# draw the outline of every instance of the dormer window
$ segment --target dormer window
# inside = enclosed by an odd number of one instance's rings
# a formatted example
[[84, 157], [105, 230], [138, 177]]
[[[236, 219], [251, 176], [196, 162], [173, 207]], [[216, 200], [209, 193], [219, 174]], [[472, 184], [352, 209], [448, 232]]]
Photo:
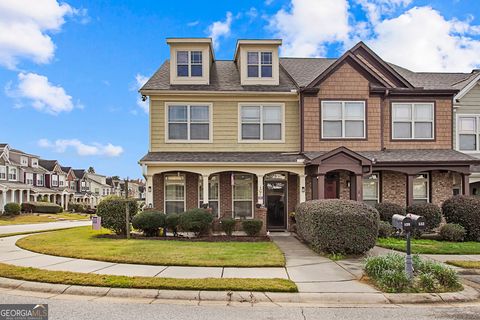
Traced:
[[28, 158], [23, 156], [21, 158], [21, 165], [24, 166], [28, 166]]
[[177, 51], [177, 77], [203, 77], [202, 55], [202, 51]]
[[272, 52], [247, 52], [247, 68], [248, 78], [272, 78], [272, 56], [273, 56]]
[[32, 167], [34, 167], [34, 168], [38, 167], [38, 160], [36, 159], [32, 159]]

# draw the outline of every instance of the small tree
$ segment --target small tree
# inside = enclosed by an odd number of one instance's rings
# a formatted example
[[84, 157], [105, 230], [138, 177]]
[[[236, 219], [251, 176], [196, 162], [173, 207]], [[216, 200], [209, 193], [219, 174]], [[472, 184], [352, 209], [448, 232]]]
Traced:
[[102, 218], [102, 226], [113, 231], [114, 232], [119, 235], [121, 234], [126, 235], [127, 232], [126, 227], [126, 208], [128, 205], [130, 218], [130, 223], [138, 211], [138, 206], [136, 200], [126, 199], [122, 199], [116, 198], [110, 197], [112, 198], [102, 200], [97, 207], [97, 215]]

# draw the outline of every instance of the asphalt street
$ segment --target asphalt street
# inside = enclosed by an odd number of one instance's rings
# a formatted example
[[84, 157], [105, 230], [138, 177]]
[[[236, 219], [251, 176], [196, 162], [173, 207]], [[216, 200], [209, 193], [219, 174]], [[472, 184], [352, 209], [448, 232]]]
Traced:
[[49, 319], [113, 319], [117, 320], [128, 319], [165, 319], [186, 320], [203, 319], [214, 320], [257, 319], [293, 320], [326, 319], [330, 320], [341, 319], [347, 319], [364, 320], [368, 319], [397, 320], [449, 319], [456, 320], [475, 320], [480, 319], [480, 303], [445, 306], [441, 305], [381, 306], [357, 307], [345, 307], [339, 308], [326, 306], [322, 307], [307, 306], [303, 307], [279, 306], [266, 307], [236, 306], [206, 305], [202, 306], [173, 303], [163, 304], [154, 304], [134, 303], [130, 300], [104, 301], [88, 301], [73, 299], [62, 300], [20, 296], [15, 296], [10, 294], [0, 293], [0, 304], [11, 303], [49, 303]]

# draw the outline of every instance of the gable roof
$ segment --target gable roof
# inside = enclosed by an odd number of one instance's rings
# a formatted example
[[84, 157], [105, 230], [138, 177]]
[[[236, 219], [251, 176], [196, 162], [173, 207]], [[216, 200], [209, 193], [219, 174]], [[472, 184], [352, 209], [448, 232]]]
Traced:
[[55, 167], [58, 163], [57, 160], [47, 160], [39, 159], [39, 165], [45, 169], [49, 171], [54, 171]]
[[[466, 81], [467, 82], [460, 91], [454, 98], [457, 101], [461, 99], [471, 90], [478, 84], [476, 83], [480, 83], [480, 72], [476, 71], [478, 72], [472, 72], [472, 75], [467, 79], [471, 81]], [[465, 82], [465, 80], [464, 81], [461, 82]]]
[[76, 178], [80, 179], [83, 178], [86, 173], [86, 170], [82, 169], [73, 169], [73, 172]]

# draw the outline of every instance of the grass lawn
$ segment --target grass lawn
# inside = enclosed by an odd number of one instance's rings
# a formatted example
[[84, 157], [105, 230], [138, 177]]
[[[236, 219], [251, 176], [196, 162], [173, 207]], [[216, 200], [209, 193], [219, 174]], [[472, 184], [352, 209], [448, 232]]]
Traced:
[[89, 218], [85, 216], [79, 214], [71, 213], [61, 213], [57, 214], [42, 214], [38, 215], [28, 214], [23, 214], [11, 216], [0, 216], [0, 226], [5, 225], [30, 224], [35, 223], [41, 223], [58, 221], [59, 219], [70, 220], [89, 220]]
[[285, 266], [284, 256], [277, 246], [271, 242], [203, 242], [151, 240], [98, 238], [98, 235], [110, 233], [106, 230], [95, 231], [88, 227], [80, 227], [66, 230], [62, 230], [34, 235], [18, 240], [17, 245], [25, 249], [41, 253], [59, 256], [123, 263], [160, 265], [201, 266], [246, 267], [270, 267]]
[[[412, 253], [417, 254], [480, 254], [480, 242], [453, 242], [422, 239], [412, 239], [411, 246]], [[405, 252], [406, 247], [406, 242], [404, 239], [392, 238], [379, 238], [377, 241], [377, 245], [385, 248], [392, 249]]]
[[459, 267], [469, 269], [480, 269], [480, 261], [476, 261], [458, 260], [450, 260], [446, 262], [448, 264]]
[[145, 277], [134, 277], [107, 275], [89, 274], [73, 272], [56, 271], [52, 271], [26, 267], [21, 267], [0, 263], [0, 277], [11, 278], [21, 280], [72, 285], [97, 286], [124, 288], [163, 289], [192, 290], [256, 291], [279, 292], [297, 292], [298, 290], [294, 282], [284, 279], [248, 279], [226, 278], [188, 279], [163, 278]]

